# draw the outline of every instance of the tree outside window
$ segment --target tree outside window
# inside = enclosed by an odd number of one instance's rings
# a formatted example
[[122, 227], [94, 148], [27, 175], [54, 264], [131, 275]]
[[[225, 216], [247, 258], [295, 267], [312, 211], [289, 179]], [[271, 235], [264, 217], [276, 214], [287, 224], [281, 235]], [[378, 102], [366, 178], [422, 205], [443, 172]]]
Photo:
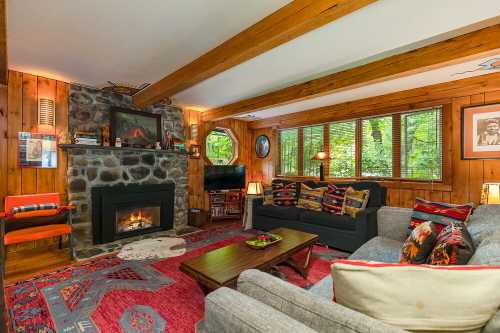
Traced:
[[206, 138], [206, 156], [209, 161], [214, 165], [228, 165], [232, 164], [236, 160], [237, 142], [232, 134], [229, 129], [217, 128], [211, 131], [210, 131]]

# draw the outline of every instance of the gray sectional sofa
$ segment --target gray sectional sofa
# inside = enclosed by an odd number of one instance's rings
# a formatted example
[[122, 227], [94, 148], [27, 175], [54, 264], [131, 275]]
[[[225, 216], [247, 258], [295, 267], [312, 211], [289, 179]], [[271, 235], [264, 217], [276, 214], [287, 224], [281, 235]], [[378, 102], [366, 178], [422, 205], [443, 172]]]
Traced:
[[[221, 288], [211, 293], [206, 297], [205, 330], [209, 333], [228, 333], [238, 332], [245, 333], [268, 332], [279, 333], [283, 332], [364, 333], [394, 333], [407, 331], [386, 324], [375, 319], [332, 302], [332, 280], [330, 276], [326, 277], [308, 291], [299, 288], [270, 275], [256, 270], [250, 270], [241, 274], [236, 290]], [[398, 262], [400, 250], [407, 234], [407, 229], [412, 209], [382, 207], [378, 212], [378, 236], [370, 240], [349, 257], [353, 259], [360, 259], [387, 262]], [[468, 264], [481, 265], [500, 265], [500, 205], [483, 205], [476, 209], [470, 220], [468, 228], [476, 247], [475, 253]], [[481, 333], [500, 333], [500, 310], [482, 330]]]

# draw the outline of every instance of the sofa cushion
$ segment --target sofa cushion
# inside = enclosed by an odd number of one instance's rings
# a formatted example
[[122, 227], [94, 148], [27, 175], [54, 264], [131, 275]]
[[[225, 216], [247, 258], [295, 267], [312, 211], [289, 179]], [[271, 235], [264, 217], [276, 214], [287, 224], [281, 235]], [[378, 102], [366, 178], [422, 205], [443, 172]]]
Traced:
[[342, 208], [344, 201], [345, 197], [345, 193], [347, 189], [346, 187], [337, 186], [334, 184], [328, 184], [327, 190], [324, 194], [322, 204], [322, 210], [326, 212], [334, 214], [341, 215]]
[[477, 248], [472, 257], [467, 264], [472, 265], [500, 265], [500, 230], [495, 233], [489, 237], [483, 240]]
[[[390, 264], [364, 261], [338, 260], [332, 266], [332, 274], [335, 298], [338, 303], [390, 324], [412, 331], [439, 332], [479, 332], [496, 312], [500, 306], [500, 267], [490, 266], [451, 266], [445, 267], [422, 265]], [[440, 297], [435, 297], [438, 291]]]
[[345, 197], [342, 208], [342, 214], [347, 214], [354, 218], [358, 215], [358, 213], [365, 209], [367, 205], [368, 199], [369, 201], [370, 191], [368, 190], [360, 190], [358, 191], [349, 186], [345, 193]]
[[337, 215], [324, 212], [320, 212], [307, 210], [303, 210], [300, 214], [299, 219], [303, 222], [319, 225], [332, 228], [347, 230], [356, 230], [356, 225], [354, 219], [347, 215]]
[[260, 216], [264, 216], [281, 219], [288, 220], [299, 220], [299, 215], [303, 210], [294, 206], [287, 207], [283, 206], [267, 205], [263, 205], [261, 206], [257, 206], [253, 214]]
[[383, 237], [378, 236], [373, 238], [367, 242], [350, 256], [349, 259], [358, 260], [364, 260], [377, 261], [389, 263], [398, 263], [400, 258], [400, 254], [403, 243], [402, 242]]
[[327, 190], [323, 187], [315, 188], [310, 188], [305, 185], [301, 186], [300, 194], [298, 202], [297, 207], [310, 210], [317, 211], [322, 211], [322, 204], [324, 192]]
[[500, 205], [481, 205], [475, 209], [473, 213], [470, 217], [469, 222], [467, 226], [470, 234], [476, 247], [479, 246], [482, 241], [494, 233], [500, 230], [500, 225], [498, 221], [500, 214]]
[[413, 264], [424, 264], [434, 247], [437, 236], [434, 223], [429, 221], [421, 224], [414, 229], [403, 245], [401, 253], [400, 263]]
[[471, 238], [464, 223], [452, 223], [444, 228], [437, 237], [435, 246], [429, 256], [427, 262], [432, 265], [466, 265], [474, 252], [474, 246]]
[[281, 206], [295, 206], [297, 203], [297, 199], [299, 194], [297, 190], [297, 184], [296, 182], [280, 179], [274, 179], [272, 182], [274, 205]]

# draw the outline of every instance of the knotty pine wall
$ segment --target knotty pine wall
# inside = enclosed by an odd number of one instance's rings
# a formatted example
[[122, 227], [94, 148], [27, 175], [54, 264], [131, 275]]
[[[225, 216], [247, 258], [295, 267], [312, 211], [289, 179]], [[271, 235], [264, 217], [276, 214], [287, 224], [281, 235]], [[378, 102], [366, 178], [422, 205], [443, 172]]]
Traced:
[[[461, 160], [461, 108], [470, 105], [480, 105], [500, 102], [500, 85], [496, 79], [497, 74], [489, 74], [495, 80], [485, 80], [481, 82], [481, 88], [474, 87], [468, 95], [465, 89], [471, 80], [457, 81], [453, 88], [446, 91], [449, 97], [443, 98], [441, 91], [439, 97], [431, 92], [419, 97], [421, 102], [407, 106], [417, 108], [422, 105], [444, 105], [448, 108], [450, 113], [444, 123], [444, 130], [449, 139], [444, 148], [448, 161], [444, 167], [444, 173], [448, 175], [448, 180], [442, 183], [436, 183], [393, 181], [385, 181], [380, 183], [388, 188], [387, 205], [402, 207], [412, 207], [416, 196], [431, 200], [455, 203], [473, 202], [477, 205], [480, 201], [481, 186], [485, 182], [500, 182], [500, 160]], [[272, 128], [252, 129], [252, 144], [259, 134], [265, 134], [269, 136], [272, 146], [270, 156], [264, 159], [257, 158], [255, 154], [255, 146], [251, 146], [252, 152], [251, 177], [269, 184], [275, 175], [275, 164], [278, 158], [277, 149], [277, 130]], [[396, 107], [408, 98], [409, 92], [402, 92], [372, 99], [377, 103], [382, 103]], [[373, 112], [365, 113], [373, 115], [384, 114], [384, 110], [374, 104]], [[331, 117], [328, 121], [336, 121], [335, 117]], [[303, 113], [300, 117], [308, 117]], [[390, 100], [386, 99], [390, 95]]]
[[27, 194], [50, 192], [61, 192], [65, 197], [66, 187], [66, 173], [67, 163], [65, 154], [58, 149], [58, 169], [18, 168], [18, 132], [23, 131], [37, 132], [37, 120], [38, 98], [49, 98], [55, 100], [56, 106], [56, 125], [52, 133], [57, 134], [67, 131], [68, 99], [68, 84], [63, 82], [15, 71], [8, 71], [8, 88], [0, 88], [0, 192], [1, 206], [3, 210], [3, 199], [6, 195]]

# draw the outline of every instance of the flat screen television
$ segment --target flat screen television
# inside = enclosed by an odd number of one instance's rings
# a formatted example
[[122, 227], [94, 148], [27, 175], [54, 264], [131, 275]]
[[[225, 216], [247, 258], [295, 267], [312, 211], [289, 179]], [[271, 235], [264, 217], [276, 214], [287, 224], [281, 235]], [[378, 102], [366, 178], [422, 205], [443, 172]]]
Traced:
[[206, 191], [228, 190], [233, 189], [241, 189], [245, 188], [245, 166], [239, 165], [233, 165], [231, 166], [205, 166], [204, 181], [204, 186]]

